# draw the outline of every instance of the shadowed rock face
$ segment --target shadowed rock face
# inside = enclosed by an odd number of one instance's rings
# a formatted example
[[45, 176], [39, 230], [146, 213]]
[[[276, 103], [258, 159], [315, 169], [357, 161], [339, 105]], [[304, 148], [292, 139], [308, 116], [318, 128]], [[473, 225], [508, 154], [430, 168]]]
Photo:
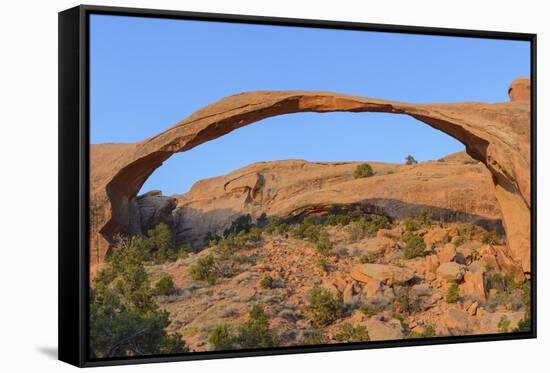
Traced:
[[90, 145], [91, 167], [90, 174], [92, 219], [90, 261], [92, 267], [103, 262], [108, 251], [108, 240], [116, 234], [127, 231], [130, 221], [132, 200], [151, 173], [173, 154], [189, 150], [196, 146], [224, 135], [236, 129], [268, 117], [299, 112], [380, 112], [413, 116], [420, 121], [448, 134], [464, 144], [469, 155], [485, 164], [491, 173], [495, 187], [495, 194], [501, 209], [508, 242], [512, 257], [521, 264], [525, 272], [530, 272], [530, 210], [531, 206], [530, 183], [530, 107], [529, 101], [521, 100], [495, 104], [473, 103], [433, 104], [414, 104], [388, 101], [328, 92], [286, 91], [258, 91], [239, 94], [227, 97], [198, 111], [169, 129], [153, 137], [137, 143], [127, 144], [108, 144]]

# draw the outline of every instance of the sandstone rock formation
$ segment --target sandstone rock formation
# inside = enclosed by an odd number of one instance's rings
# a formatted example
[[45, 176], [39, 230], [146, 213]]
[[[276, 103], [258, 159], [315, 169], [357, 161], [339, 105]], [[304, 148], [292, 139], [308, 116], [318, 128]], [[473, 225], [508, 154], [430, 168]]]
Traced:
[[[434, 104], [412, 104], [359, 97], [327, 92], [283, 91], [266, 91], [243, 93], [225, 98], [196, 112], [176, 125], [151, 138], [133, 144], [108, 144], [90, 145], [90, 193], [92, 217], [90, 260], [92, 267], [103, 262], [108, 251], [109, 241], [115, 234], [127, 231], [131, 224], [130, 218], [133, 201], [144, 182], [152, 172], [174, 153], [186, 151], [198, 145], [224, 135], [234, 130], [265, 118], [289, 113], [346, 111], [351, 112], [378, 112], [409, 115], [431, 126], [448, 134], [464, 144], [469, 155], [485, 164], [491, 172], [495, 186], [495, 193], [501, 209], [512, 258], [521, 263], [525, 272], [530, 272], [530, 210], [531, 206], [530, 163], [530, 103], [524, 100], [524, 94], [516, 94], [517, 88], [512, 86], [511, 102], [494, 104], [474, 103]], [[256, 193], [250, 190], [251, 201], [256, 201]]]
[[511, 84], [508, 91], [509, 95], [511, 101], [524, 101], [529, 102], [531, 93], [531, 86], [530, 79], [526, 78], [516, 78]]
[[414, 278], [414, 271], [407, 268], [403, 268], [391, 265], [375, 264], [358, 264], [352, 268], [350, 275], [354, 280], [365, 283], [368, 283], [374, 280], [383, 282], [389, 285], [406, 283]]
[[[490, 230], [501, 229], [501, 214], [493, 191], [491, 175], [484, 166], [475, 162], [462, 151], [440, 160], [408, 166], [407, 165], [370, 162], [376, 172], [373, 177], [355, 180], [352, 174], [358, 162], [309, 162], [295, 160], [257, 163], [232, 172], [226, 175], [199, 181], [186, 194], [163, 198], [158, 192], [151, 192], [136, 198], [137, 205], [129, 220], [142, 222], [139, 228], [132, 224], [131, 233], [142, 233], [162, 221], [174, 227], [178, 243], [191, 243], [196, 248], [201, 248], [208, 233], [220, 235], [238, 216], [249, 214], [256, 219], [263, 214], [288, 218], [309, 214], [324, 215], [337, 206], [358, 208], [365, 212], [376, 212], [396, 220], [415, 215], [423, 208], [429, 209], [431, 218], [437, 221], [470, 221], [483, 225]], [[401, 233], [382, 230], [378, 240], [371, 240], [362, 247], [368, 251], [385, 250], [392, 237]], [[434, 230], [424, 239], [431, 245], [449, 236], [446, 230]], [[174, 206], [174, 211], [168, 211], [167, 206]], [[157, 207], [156, 212], [150, 210], [153, 205]]]

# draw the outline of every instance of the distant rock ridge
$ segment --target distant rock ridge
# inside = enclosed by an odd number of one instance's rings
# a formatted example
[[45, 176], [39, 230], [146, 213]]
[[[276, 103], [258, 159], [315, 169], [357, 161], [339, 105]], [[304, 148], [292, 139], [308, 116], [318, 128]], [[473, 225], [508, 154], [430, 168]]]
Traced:
[[375, 162], [367, 162], [373, 167], [375, 174], [369, 178], [355, 179], [353, 173], [359, 162], [310, 162], [298, 160], [263, 162], [255, 163], [222, 176], [205, 179], [194, 184], [188, 193], [169, 197], [161, 195], [159, 191], [150, 192], [136, 198], [137, 212], [141, 217], [132, 217], [132, 221], [141, 221], [141, 227], [131, 233], [141, 233], [161, 222], [165, 222], [174, 228], [179, 243], [191, 242], [195, 248], [201, 248], [207, 233], [221, 235], [234, 219], [247, 213], [256, 218], [263, 214], [288, 218], [304, 215], [323, 215], [329, 213], [335, 206], [355, 205], [364, 211], [382, 214], [394, 219], [402, 219], [416, 214], [422, 209], [428, 209], [433, 219], [445, 221], [472, 221], [491, 229], [501, 229], [501, 213], [494, 194], [490, 172], [480, 163], [475, 161], [463, 152], [439, 160], [410, 165]]

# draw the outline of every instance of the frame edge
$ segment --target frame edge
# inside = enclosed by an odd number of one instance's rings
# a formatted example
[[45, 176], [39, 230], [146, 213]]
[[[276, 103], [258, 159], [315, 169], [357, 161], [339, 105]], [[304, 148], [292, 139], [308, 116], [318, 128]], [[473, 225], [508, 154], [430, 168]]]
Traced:
[[80, 65], [81, 36], [80, 25], [81, 7], [75, 7], [58, 13], [58, 179], [58, 334], [58, 359], [71, 365], [83, 366], [83, 347], [81, 343], [82, 331], [81, 327], [82, 311], [81, 307], [82, 297], [81, 287], [82, 275], [81, 270], [82, 248], [80, 244], [80, 199], [81, 195], [79, 158], [81, 154], [80, 133], [81, 92], [82, 80]]

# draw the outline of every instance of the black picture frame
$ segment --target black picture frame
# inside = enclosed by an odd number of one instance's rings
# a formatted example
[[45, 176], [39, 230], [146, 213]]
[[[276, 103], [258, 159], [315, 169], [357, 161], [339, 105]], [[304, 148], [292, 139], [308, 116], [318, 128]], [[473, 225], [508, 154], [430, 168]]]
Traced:
[[[81, 5], [59, 13], [59, 236], [59, 278], [59, 360], [81, 367], [225, 358], [381, 348], [536, 338], [537, 322], [537, 287], [536, 236], [537, 232], [536, 215], [536, 116], [536, 34], [390, 25], [349, 22], [252, 16], [146, 9]], [[197, 352], [189, 354], [135, 357], [92, 360], [88, 358], [88, 313], [89, 273], [88, 269], [89, 189], [89, 140], [89, 62], [88, 58], [89, 38], [89, 18], [90, 14], [101, 14], [144, 17], [306, 27], [432, 35], [529, 41], [531, 46], [531, 220], [531, 294], [532, 330], [527, 332], [447, 337], [438, 337], [427, 339], [336, 344], [312, 346], [281, 347], [269, 349], [239, 350], [228, 352]]]

